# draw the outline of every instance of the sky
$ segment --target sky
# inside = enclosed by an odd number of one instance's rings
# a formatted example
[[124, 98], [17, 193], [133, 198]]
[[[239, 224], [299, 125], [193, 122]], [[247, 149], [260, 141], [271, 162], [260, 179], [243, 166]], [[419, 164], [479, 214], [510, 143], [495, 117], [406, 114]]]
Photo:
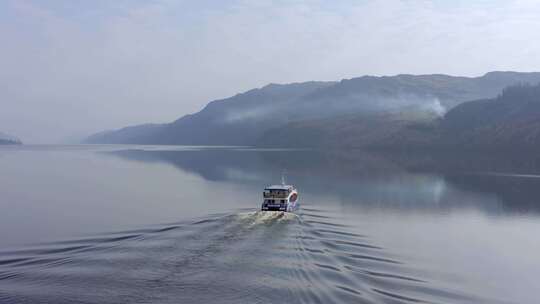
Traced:
[[0, 131], [17, 136], [27, 143], [58, 143], [77, 140], [95, 132], [148, 122], [170, 122], [184, 115], [198, 111], [211, 100], [223, 98], [270, 83], [285, 83], [315, 80], [337, 80], [365, 75], [423, 74], [438, 73], [468, 76], [478, 76], [493, 70], [540, 71], [540, 6], [537, 1], [413, 0], [300, 0], [296, 1], [216, 0], [115, 0], [0, 0]]

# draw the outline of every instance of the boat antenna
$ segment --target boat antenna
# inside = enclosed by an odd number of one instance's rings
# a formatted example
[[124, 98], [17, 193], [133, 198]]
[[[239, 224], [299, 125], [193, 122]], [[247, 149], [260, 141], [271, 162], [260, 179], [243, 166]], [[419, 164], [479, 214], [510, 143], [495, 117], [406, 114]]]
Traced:
[[285, 177], [285, 171], [282, 172], [281, 181], [282, 185], [285, 185], [286, 184]]

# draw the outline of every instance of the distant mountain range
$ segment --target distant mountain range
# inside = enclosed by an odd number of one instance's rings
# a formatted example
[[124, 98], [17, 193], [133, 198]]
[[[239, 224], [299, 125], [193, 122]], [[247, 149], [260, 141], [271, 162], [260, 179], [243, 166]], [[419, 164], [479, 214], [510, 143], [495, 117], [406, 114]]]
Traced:
[[445, 115], [444, 119], [440, 121], [440, 141], [442, 145], [476, 149], [481, 148], [490, 149], [494, 148], [515, 149], [531, 149], [540, 150], [540, 84], [535, 85], [519, 85], [508, 87], [496, 98], [473, 101], [458, 105]]
[[17, 144], [21, 144], [22, 142], [17, 138], [13, 136], [0, 132], [0, 145]]
[[[445, 75], [401, 75], [385, 77], [366, 76], [337, 82], [310, 82], [281, 85], [273, 84], [224, 99], [211, 102], [200, 112], [185, 116], [171, 123], [163, 124], [146, 124], [95, 134], [86, 139], [85, 143], [161, 144], [212, 145], [246, 145], [300, 147], [405, 147], [444, 146], [448, 144], [469, 143], [476, 139], [461, 132], [459, 119], [470, 119], [464, 114], [483, 108], [477, 104], [489, 104], [490, 100], [496, 97], [508, 86], [527, 83], [536, 84], [540, 82], [540, 73], [492, 72], [480, 77], [457, 77]], [[509, 92], [529, 90], [534, 87], [519, 86], [507, 90], [495, 100], [518, 98], [518, 92], [508, 98]], [[489, 136], [490, 132], [475, 130], [474, 134]], [[522, 127], [522, 132], [531, 132], [534, 127], [526, 128]], [[471, 100], [483, 100], [470, 103], [464, 103]], [[531, 105], [518, 103], [526, 108]], [[499, 143], [485, 139], [491, 144]], [[443, 117], [447, 109], [451, 110]]]
[[335, 147], [362, 148], [444, 149], [475, 150], [540, 150], [540, 84], [534, 85], [521, 84], [508, 87], [496, 98], [465, 102], [453, 108], [443, 116], [408, 108], [399, 111], [376, 114], [353, 114], [319, 120], [314, 120], [291, 123], [281, 127], [267, 131], [257, 144], [261, 146], [296, 147]]

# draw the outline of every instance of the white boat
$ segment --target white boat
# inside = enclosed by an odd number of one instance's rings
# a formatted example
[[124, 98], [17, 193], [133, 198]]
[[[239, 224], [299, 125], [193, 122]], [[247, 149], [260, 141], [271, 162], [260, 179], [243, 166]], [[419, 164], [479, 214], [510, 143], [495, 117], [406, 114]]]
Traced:
[[272, 185], [265, 188], [263, 194], [263, 201], [261, 209], [263, 211], [276, 211], [293, 212], [299, 209], [298, 197], [298, 193], [295, 187], [291, 185], [286, 185], [282, 178], [282, 185]]

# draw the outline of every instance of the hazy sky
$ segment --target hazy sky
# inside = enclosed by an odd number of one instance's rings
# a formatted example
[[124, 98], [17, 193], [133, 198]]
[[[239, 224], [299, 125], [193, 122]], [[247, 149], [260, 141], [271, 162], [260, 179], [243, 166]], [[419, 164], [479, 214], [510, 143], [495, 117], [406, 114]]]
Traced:
[[16, 135], [27, 142], [56, 142], [106, 129], [146, 122], [167, 122], [199, 109], [212, 99], [222, 98], [272, 82], [281, 83], [315, 80], [336, 80], [364, 75], [390, 75], [402, 73], [441, 73], [476, 76], [494, 70], [540, 71], [540, 6], [538, 1], [464, 0], [415, 1], [411, 0], [394, 1], [344, 0], [256, 1], [90, 0], [0, 0], [0, 131]]

